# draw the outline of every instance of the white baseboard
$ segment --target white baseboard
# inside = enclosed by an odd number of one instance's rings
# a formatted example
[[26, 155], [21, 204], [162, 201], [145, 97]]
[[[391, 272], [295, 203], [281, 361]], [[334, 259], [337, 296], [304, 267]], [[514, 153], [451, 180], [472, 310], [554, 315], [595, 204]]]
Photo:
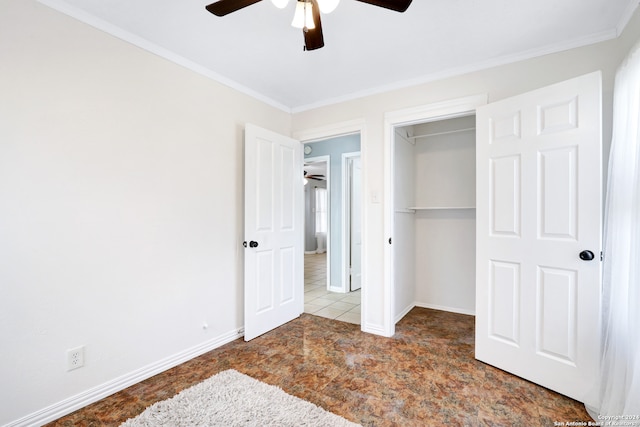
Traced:
[[124, 375], [59, 402], [5, 425], [4, 427], [16, 427], [39, 426], [48, 423], [104, 398], [124, 389], [194, 358], [243, 336], [243, 328], [238, 328], [203, 343]]
[[471, 315], [475, 316], [475, 311], [468, 310], [457, 308], [450, 307], [431, 304], [415, 302], [411, 304], [400, 313], [395, 319], [395, 323], [397, 323], [411, 311], [415, 307], [427, 308], [432, 309], [443, 311], [451, 312], [460, 314]]
[[462, 314], [475, 316], [475, 310], [469, 310], [460, 308], [444, 306], [432, 304], [416, 302], [415, 301], [414, 306], [417, 307], [426, 308]]
[[413, 304], [411, 304], [400, 313], [395, 319], [395, 323], [397, 323], [413, 309], [416, 305], [414, 302]]
[[374, 325], [369, 323], [365, 323], [361, 328], [362, 332], [370, 333], [376, 335], [387, 337], [389, 337], [388, 333], [387, 332], [382, 325]]

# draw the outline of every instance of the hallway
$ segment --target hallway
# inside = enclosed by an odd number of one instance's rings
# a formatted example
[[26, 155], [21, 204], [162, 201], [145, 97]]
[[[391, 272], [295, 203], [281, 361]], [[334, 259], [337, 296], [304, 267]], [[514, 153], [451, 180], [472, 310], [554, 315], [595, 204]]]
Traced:
[[361, 324], [361, 290], [347, 293], [341, 293], [331, 292], [326, 289], [326, 253], [320, 254], [305, 254], [304, 259], [304, 312], [310, 314], [355, 324]]

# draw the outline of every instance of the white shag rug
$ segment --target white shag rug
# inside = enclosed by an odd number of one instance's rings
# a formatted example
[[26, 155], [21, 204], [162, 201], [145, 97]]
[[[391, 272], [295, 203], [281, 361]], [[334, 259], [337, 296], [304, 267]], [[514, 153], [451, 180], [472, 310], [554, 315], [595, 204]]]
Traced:
[[202, 382], [182, 391], [172, 398], [153, 404], [139, 415], [124, 422], [120, 427], [151, 427], [164, 426], [178, 427], [187, 426], [191, 427], [218, 426], [222, 427], [241, 426], [271, 426], [348, 427], [360, 426], [311, 403], [285, 393], [282, 389], [262, 382], [233, 370], [225, 370]]

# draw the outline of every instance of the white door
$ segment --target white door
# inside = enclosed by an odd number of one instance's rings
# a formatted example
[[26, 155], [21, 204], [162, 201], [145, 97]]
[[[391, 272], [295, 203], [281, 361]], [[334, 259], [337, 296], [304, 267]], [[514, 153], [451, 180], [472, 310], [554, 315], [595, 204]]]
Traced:
[[350, 284], [350, 290], [354, 291], [361, 288], [361, 281], [362, 273], [361, 268], [362, 246], [361, 213], [361, 164], [360, 157], [351, 158], [350, 203], [350, 260], [351, 268], [350, 273], [351, 277]]
[[[592, 385], [598, 371], [599, 355], [601, 213], [601, 76], [599, 72], [580, 77], [482, 107], [477, 109], [477, 233], [476, 358], [490, 364], [587, 404], [595, 404]], [[582, 251], [592, 251], [594, 260], [581, 260]]]
[[245, 268], [244, 305], [245, 341], [250, 340], [299, 316], [303, 311], [303, 196], [302, 145], [297, 141], [247, 123], [245, 131]]

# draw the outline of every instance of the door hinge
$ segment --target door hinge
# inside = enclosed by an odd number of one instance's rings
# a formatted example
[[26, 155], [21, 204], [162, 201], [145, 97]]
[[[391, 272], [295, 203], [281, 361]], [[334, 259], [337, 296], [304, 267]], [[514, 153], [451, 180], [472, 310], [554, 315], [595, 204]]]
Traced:
[[600, 261], [603, 261], [603, 251], [600, 251]]

